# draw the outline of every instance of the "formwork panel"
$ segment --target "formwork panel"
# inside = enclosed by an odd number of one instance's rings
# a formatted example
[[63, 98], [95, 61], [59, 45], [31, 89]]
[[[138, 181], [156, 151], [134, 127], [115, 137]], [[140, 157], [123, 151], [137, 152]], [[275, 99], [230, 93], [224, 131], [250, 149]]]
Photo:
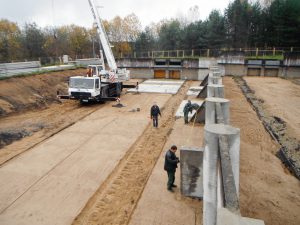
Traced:
[[260, 76], [261, 73], [261, 69], [259, 68], [248, 68], [247, 75], [250, 76]]
[[264, 75], [264, 76], [273, 77], [277, 77], [278, 75], [279, 69], [277, 68], [267, 68], [269, 69], [265, 68]]
[[204, 149], [203, 148], [193, 147], [182, 147], [180, 150], [180, 154], [181, 184], [181, 193], [185, 196], [195, 197], [199, 198], [203, 198], [203, 153]]

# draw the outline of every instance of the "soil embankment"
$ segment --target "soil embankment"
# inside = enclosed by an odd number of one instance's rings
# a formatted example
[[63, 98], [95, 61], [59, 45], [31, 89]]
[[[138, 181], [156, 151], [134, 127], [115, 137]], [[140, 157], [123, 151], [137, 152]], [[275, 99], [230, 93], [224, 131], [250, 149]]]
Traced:
[[[300, 90], [300, 86], [294, 84], [289, 81], [278, 78], [265, 78], [263, 79], [255, 77], [250, 77], [245, 79], [241, 78], [235, 78], [235, 80], [239, 85], [247, 100], [248, 100], [266, 129], [272, 137], [275, 140], [279, 143], [281, 147], [277, 154], [292, 172], [300, 179], [300, 128], [299, 130], [300, 120], [296, 112], [300, 112], [300, 99], [298, 93]], [[248, 82], [250, 82], [251, 88], [249, 87]], [[262, 81], [264, 85], [261, 85]]]
[[[82, 108], [76, 101], [66, 101], [62, 102], [56, 98], [57, 92], [66, 93], [67, 89], [67, 81], [70, 76], [83, 75], [86, 70], [83, 69], [72, 70], [36, 75], [11, 78], [0, 81], [0, 165], [20, 153], [32, 147], [41, 141], [47, 138], [99, 108], [102, 105], [90, 105]], [[22, 139], [22, 143], [17, 141]]]
[[[276, 143], [266, 131], [262, 123], [257, 116], [251, 105], [249, 104], [238, 86], [231, 77], [226, 77], [224, 80], [226, 98], [230, 100], [230, 118], [232, 126], [240, 128], [241, 132], [240, 167], [240, 206], [242, 215], [248, 217], [260, 219], [264, 220], [266, 225], [281, 225], [285, 224], [294, 225], [298, 225], [300, 222], [299, 209], [300, 211], [300, 181], [289, 172], [276, 155], [277, 151], [280, 149], [280, 145]], [[261, 80], [256, 85], [261, 85]]]
[[16, 112], [23, 112], [27, 110], [34, 110], [44, 108], [48, 106], [53, 103], [60, 103], [56, 96], [58, 90], [62, 93], [66, 93], [67, 89], [67, 84], [69, 76], [80, 75], [84, 75], [85, 71], [84, 69], [78, 69], [76, 70], [71, 70], [34, 75], [29, 76], [14, 77], [0, 81], [0, 116], [4, 116]]

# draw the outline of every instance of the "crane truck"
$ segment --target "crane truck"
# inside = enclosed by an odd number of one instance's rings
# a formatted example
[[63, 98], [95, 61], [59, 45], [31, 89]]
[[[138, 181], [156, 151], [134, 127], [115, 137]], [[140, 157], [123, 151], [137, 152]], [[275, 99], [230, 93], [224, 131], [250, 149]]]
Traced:
[[134, 85], [126, 85], [122, 82], [129, 80], [129, 71], [125, 69], [121, 69], [117, 68], [117, 65], [111, 49], [111, 47], [102, 22], [98, 12], [92, 0], [88, 0], [92, 13], [96, 27], [98, 36], [105, 54], [109, 68], [109, 71], [105, 70], [105, 65], [104, 63], [102, 51], [100, 51], [101, 62], [100, 65], [88, 65], [88, 71], [87, 76], [74, 76], [69, 78], [69, 82], [68, 95], [62, 96], [64, 95], [59, 96], [60, 98], [65, 99], [73, 99], [80, 100], [80, 102], [93, 102], [114, 101], [119, 99], [122, 89], [124, 88], [137, 87]]

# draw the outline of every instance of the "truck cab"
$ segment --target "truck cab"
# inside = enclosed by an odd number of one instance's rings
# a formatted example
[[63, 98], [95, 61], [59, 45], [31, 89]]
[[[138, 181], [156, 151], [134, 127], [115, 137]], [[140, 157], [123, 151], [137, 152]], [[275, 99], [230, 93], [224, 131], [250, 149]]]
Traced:
[[70, 77], [69, 82], [69, 86], [68, 93], [71, 99], [76, 99], [85, 102], [93, 101], [97, 100], [99, 95], [100, 95], [101, 87], [100, 77], [92, 76], [94, 77], [75, 76], [74, 77]]

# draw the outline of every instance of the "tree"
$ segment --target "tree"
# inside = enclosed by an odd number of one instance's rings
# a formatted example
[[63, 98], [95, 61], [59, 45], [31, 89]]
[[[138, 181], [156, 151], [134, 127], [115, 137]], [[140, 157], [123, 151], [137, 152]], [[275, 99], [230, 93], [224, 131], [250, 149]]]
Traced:
[[180, 39], [181, 35], [180, 22], [177, 20], [172, 20], [168, 22], [164, 24], [163, 24], [159, 32], [159, 46], [161, 50], [174, 50], [180, 48], [180, 44], [181, 40]]
[[22, 48], [20, 42], [21, 36], [21, 32], [17, 24], [9, 21], [7, 20], [2, 19], [1, 21], [0, 19], [0, 61], [5, 62], [11, 61], [13, 60], [20, 59], [22, 56]]
[[90, 56], [92, 51], [91, 47], [91, 43], [89, 33], [86, 28], [74, 25], [72, 25], [68, 27], [69, 29], [69, 35], [70, 51], [71, 55], [76, 58], [80, 57], [84, 57], [86, 55]]
[[225, 40], [224, 38], [226, 33], [225, 30], [225, 22], [224, 18], [220, 13], [219, 11], [215, 10], [213, 10], [210, 14], [207, 21], [207, 35], [208, 47], [211, 48], [221, 48], [225, 46]]
[[247, 47], [249, 32], [249, 25], [248, 14], [250, 7], [247, 0], [234, 0], [233, 2], [228, 4], [230, 5], [228, 7], [225, 11], [225, 23], [227, 34], [227, 45], [236, 48], [242, 48]]
[[26, 56], [30, 58], [30, 59], [37, 58], [43, 56], [45, 56], [45, 53], [43, 47], [45, 41], [45, 37], [43, 31], [38, 27], [36, 23], [26, 23], [23, 32], [23, 37], [22, 44], [25, 51]]

